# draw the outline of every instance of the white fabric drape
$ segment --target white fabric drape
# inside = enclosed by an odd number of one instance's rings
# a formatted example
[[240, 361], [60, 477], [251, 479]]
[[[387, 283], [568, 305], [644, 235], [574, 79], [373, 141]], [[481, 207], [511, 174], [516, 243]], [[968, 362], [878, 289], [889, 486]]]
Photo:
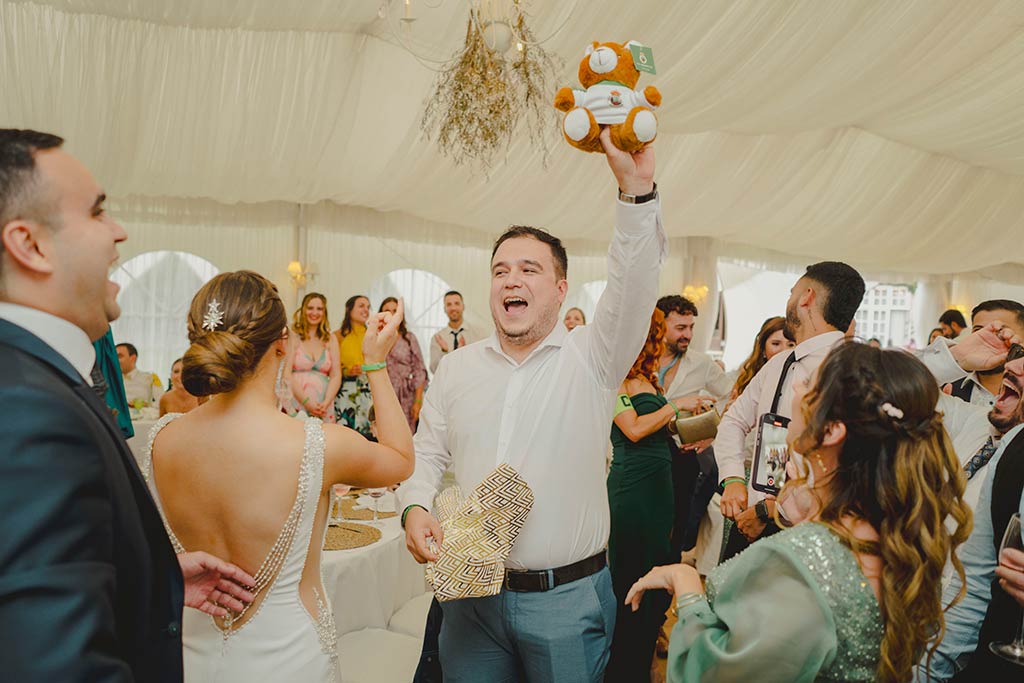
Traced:
[[[657, 155], [668, 232], [675, 237], [702, 236], [805, 259], [841, 258], [865, 270], [950, 274], [1023, 261], [1019, 251], [1005, 249], [1006, 236], [1024, 234], [1024, 41], [1024, 5], [1014, 0], [906, 0], [902, 2], [829, 0], [635, 2], [595, 1], [580, 4], [563, 31], [545, 45], [566, 60], [559, 80], [572, 85], [581, 49], [592, 39], [641, 40], [653, 47], [659, 74], [642, 78], [664, 91]], [[114, 197], [207, 198], [223, 203], [335, 203], [398, 213], [491, 235], [510, 221], [550, 227], [565, 238], [602, 241], [609, 234], [607, 201], [615, 189], [600, 157], [580, 154], [558, 140], [552, 109], [552, 158], [545, 170], [522, 130], [507, 158], [485, 175], [475, 168], [454, 168], [420, 132], [418, 123], [435, 74], [394, 43], [387, 23], [376, 18], [377, 3], [167, 0], [2, 0], [0, 6], [0, 123], [60, 132]], [[455, 50], [465, 36], [465, 2], [417, 3], [412, 42], [439, 55]], [[560, 4], [536, 2], [531, 18], [537, 35], [547, 35], [564, 17]], [[618, 17], [611, 34], [607, 17]]]

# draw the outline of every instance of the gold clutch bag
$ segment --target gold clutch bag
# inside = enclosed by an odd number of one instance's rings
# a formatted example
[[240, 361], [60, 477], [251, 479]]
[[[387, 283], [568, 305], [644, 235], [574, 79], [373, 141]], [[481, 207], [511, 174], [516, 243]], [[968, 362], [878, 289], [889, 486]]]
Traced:
[[717, 429], [721, 419], [716, 409], [712, 409], [700, 414], [687, 417], [682, 417], [670, 423], [670, 432], [677, 434], [683, 444], [692, 443], [714, 438], [717, 434]]
[[515, 469], [505, 463], [491, 472], [464, 500], [458, 487], [451, 487], [440, 494], [435, 503], [435, 510], [444, 535], [443, 547], [438, 552], [438, 561], [428, 563], [426, 573], [427, 580], [439, 601], [492, 596], [500, 593], [505, 575], [505, 563], [534, 502], [532, 491]]

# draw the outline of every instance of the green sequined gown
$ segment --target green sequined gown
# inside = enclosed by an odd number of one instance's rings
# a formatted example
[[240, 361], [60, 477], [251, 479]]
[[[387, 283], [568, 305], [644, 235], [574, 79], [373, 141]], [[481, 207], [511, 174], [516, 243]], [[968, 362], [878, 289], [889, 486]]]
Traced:
[[874, 592], [861, 571], [855, 556], [825, 525], [808, 522], [759, 541], [744, 552], [713, 570], [707, 581], [707, 598], [680, 610], [679, 619], [671, 635], [667, 677], [670, 683], [737, 683], [754, 680], [758, 683], [874, 682], [884, 625]]
[[[607, 482], [611, 520], [609, 544], [609, 562], [618, 609], [610, 656], [604, 679], [609, 682], [641, 683], [648, 680], [656, 639], [671, 598], [663, 591], [653, 591], [644, 596], [640, 609], [635, 613], [623, 605], [627, 592], [634, 582], [655, 566], [672, 563], [670, 541], [674, 512], [671, 460], [667, 430], [663, 428], [633, 443], [613, 423], [611, 435], [613, 458]], [[661, 409], [666, 403], [665, 397], [652, 393], [639, 393], [630, 398], [637, 415], [645, 415]]]

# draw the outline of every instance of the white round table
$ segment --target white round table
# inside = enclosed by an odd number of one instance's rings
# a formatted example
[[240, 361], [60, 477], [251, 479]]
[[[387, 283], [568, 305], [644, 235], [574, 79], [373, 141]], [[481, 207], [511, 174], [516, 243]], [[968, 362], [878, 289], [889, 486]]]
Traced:
[[127, 440], [128, 445], [140, 467], [142, 467], [142, 459], [151, 429], [156, 424], [157, 420], [148, 420], [141, 419], [131, 421], [134, 432], [134, 436]]
[[[405, 535], [398, 516], [381, 520], [382, 539], [370, 545], [350, 550], [324, 551], [321, 562], [324, 587], [331, 600], [339, 638], [347, 633], [367, 628], [386, 629], [393, 614], [409, 600], [427, 591], [423, 565], [419, 565], [408, 552], [405, 545]], [[369, 524], [361, 520], [351, 520], [356, 523]]]

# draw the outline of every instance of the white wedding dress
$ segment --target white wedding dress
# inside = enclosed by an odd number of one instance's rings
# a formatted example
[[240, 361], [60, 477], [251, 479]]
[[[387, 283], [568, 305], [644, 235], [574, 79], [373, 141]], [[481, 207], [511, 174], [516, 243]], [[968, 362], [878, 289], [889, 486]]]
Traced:
[[[270, 554], [278, 553], [284, 556], [280, 569], [264, 590], [266, 595], [246, 622], [227, 635], [209, 615], [186, 607], [182, 627], [185, 683], [276, 681], [335, 682], [340, 680], [336, 632], [330, 605], [321, 583], [315, 589], [319, 615], [311, 615], [300, 598], [299, 585], [306, 559], [323, 479], [324, 437], [321, 421], [314, 418], [305, 422], [305, 441], [296, 497], [292, 510]], [[144, 456], [144, 473], [175, 551], [185, 552], [167, 521], [153, 475], [152, 446], [158, 432], [181, 414], [168, 414], [153, 427]], [[316, 547], [324, 547], [322, 537]]]

